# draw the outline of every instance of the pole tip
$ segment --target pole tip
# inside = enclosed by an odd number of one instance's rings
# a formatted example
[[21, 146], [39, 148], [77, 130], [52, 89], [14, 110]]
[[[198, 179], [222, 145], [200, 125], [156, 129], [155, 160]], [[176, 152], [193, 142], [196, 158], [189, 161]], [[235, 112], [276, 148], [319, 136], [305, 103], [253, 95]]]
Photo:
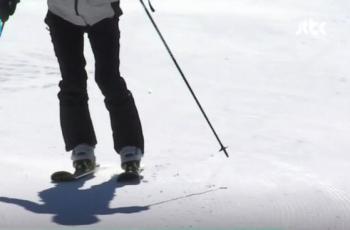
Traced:
[[223, 145], [219, 152], [224, 151], [225, 155], [229, 158], [229, 156], [226, 149], [229, 147], [225, 147]]

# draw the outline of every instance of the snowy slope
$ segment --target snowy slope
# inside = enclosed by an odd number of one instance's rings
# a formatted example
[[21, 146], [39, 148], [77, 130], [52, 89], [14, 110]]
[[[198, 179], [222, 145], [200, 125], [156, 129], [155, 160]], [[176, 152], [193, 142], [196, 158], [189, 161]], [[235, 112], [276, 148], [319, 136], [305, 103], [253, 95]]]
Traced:
[[[99, 142], [97, 147], [98, 161], [106, 167], [90, 180], [56, 186], [49, 181], [50, 174], [57, 170], [71, 170], [70, 154], [65, 152], [59, 126], [57, 92], [60, 75], [46, 26], [43, 21], [47, 9], [45, 0], [28, 0], [21, 3], [16, 14], [9, 22], [0, 41], [0, 116], [0, 228], [45, 228], [61, 226], [139, 228], [280, 228], [294, 230], [350, 229], [350, 184], [348, 177], [350, 170], [350, 86], [349, 3], [344, 0], [294, 1], [250, 0], [152, 0], [157, 12], [153, 15], [204, 108], [229, 152], [230, 158], [225, 157], [194, 101], [138, 1], [132, 0], [122, 2], [124, 15], [121, 19], [122, 41], [122, 73], [135, 96], [144, 127], [146, 147], [144, 182], [137, 186], [118, 186], [110, 177], [118, 172], [119, 158], [114, 152], [108, 115], [103, 103], [103, 99], [93, 79], [94, 64], [90, 47], [86, 45], [86, 56], [88, 61], [90, 106]], [[326, 23], [326, 35], [296, 35], [300, 21], [309, 20]]]

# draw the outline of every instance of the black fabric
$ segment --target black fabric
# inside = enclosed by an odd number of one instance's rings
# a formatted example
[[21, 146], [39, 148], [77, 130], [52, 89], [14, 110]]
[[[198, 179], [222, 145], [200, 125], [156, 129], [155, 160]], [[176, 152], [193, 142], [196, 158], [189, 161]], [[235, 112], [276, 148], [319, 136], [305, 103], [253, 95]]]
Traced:
[[0, 18], [2, 22], [6, 22], [9, 18], [11, 16], [15, 13], [16, 7], [20, 0], [0, 0]]
[[120, 36], [119, 25], [119, 18], [121, 11], [118, 3], [113, 5], [116, 12], [115, 17], [105, 19], [92, 26], [77, 26], [61, 18], [49, 11], [47, 14], [45, 21], [49, 28], [52, 41], [61, 72], [62, 78], [59, 84], [60, 90], [58, 94], [60, 109], [60, 119], [63, 137], [65, 142], [67, 151], [72, 150], [76, 145], [84, 143], [91, 145], [97, 145], [97, 140], [90, 115], [88, 106], [87, 79], [87, 74], [85, 69], [86, 63], [84, 56], [84, 34], [87, 33], [95, 58], [95, 80], [105, 98], [105, 105], [109, 112], [113, 134], [114, 148], [118, 153], [124, 146], [134, 146], [140, 148], [144, 153], [144, 139], [140, 120], [134, 99], [119, 71]]

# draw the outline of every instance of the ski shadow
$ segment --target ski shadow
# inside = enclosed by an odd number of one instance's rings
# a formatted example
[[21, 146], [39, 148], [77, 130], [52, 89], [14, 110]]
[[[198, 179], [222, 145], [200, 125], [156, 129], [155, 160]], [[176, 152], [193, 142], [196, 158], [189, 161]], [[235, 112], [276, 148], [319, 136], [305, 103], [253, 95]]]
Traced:
[[149, 206], [133, 206], [117, 208], [109, 208], [109, 204], [112, 200], [117, 189], [126, 185], [116, 183], [115, 178], [98, 185], [95, 185], [87, 189], [80, 189], [86, 181], [91, 179], [95, 176], [91, 176], [80, 180], [66, 183], [58, 183], [53, 187], [37, 193], [43, 203], [41, 204], [26, 200], [4, 197], [0, 197], [0, 202], [14, 204], [34, 213], [41, 214], [53, 214], [52, 221], [60, 225], [70, 226], [85, 225], [90, 225], [99, 222], [97, 215], [128, 214], [137, 213], [149, 210]]

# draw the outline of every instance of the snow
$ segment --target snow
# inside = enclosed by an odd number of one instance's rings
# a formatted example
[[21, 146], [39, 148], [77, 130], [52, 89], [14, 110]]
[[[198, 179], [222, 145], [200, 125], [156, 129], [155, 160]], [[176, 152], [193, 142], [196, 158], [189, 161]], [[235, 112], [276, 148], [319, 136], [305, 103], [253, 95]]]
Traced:
[[[143, 123], [146, 145], [144, 181], [138, 186], [121, 186], [116, 184], [112, 176], [119, 171], [119, 159], [113, 148], [109, 118], [103, 103], [103, 98], [93, 79], [94, 66], [91, 48], [86, 45], [86, 57], [88, 62], [90, 107], [99, 143], [96, 150], [99, 163], [105, 167], [91, 179], [75, 183], [55, 185], [50, 182], [50, 174], [57, 170], [71, 170], [70, 154], [65, 152], [58, 119], [58, 83], [60, 75], [48, 32], [43, 21], [47, 8], [45, 0], [30, 0], [21, 2], [16, 13], [7, 24], [0, 41], [0, 174], [0, 228], [49, 228], [67, 226], [106, 228], [277, 228], [295, 230], [333, 229], [341, 230], [350, 229], [350, 184], [347, 177], [350, 172], [350, 83], [349, 4], [346, 0], [292, 1], [250, 0], [152, 0], [157, 12], [152, 14], [203, 107], [225, 146], [229, 146], [229, 158], [219, 151], [220, 147], [139, 2], [135, 0], [122, 1], [124, 15], [121, 19], [121, 71], [135, 97]], [[299, 24], [307, 19], [326, 23], [325, 34], [296, 34]]]

